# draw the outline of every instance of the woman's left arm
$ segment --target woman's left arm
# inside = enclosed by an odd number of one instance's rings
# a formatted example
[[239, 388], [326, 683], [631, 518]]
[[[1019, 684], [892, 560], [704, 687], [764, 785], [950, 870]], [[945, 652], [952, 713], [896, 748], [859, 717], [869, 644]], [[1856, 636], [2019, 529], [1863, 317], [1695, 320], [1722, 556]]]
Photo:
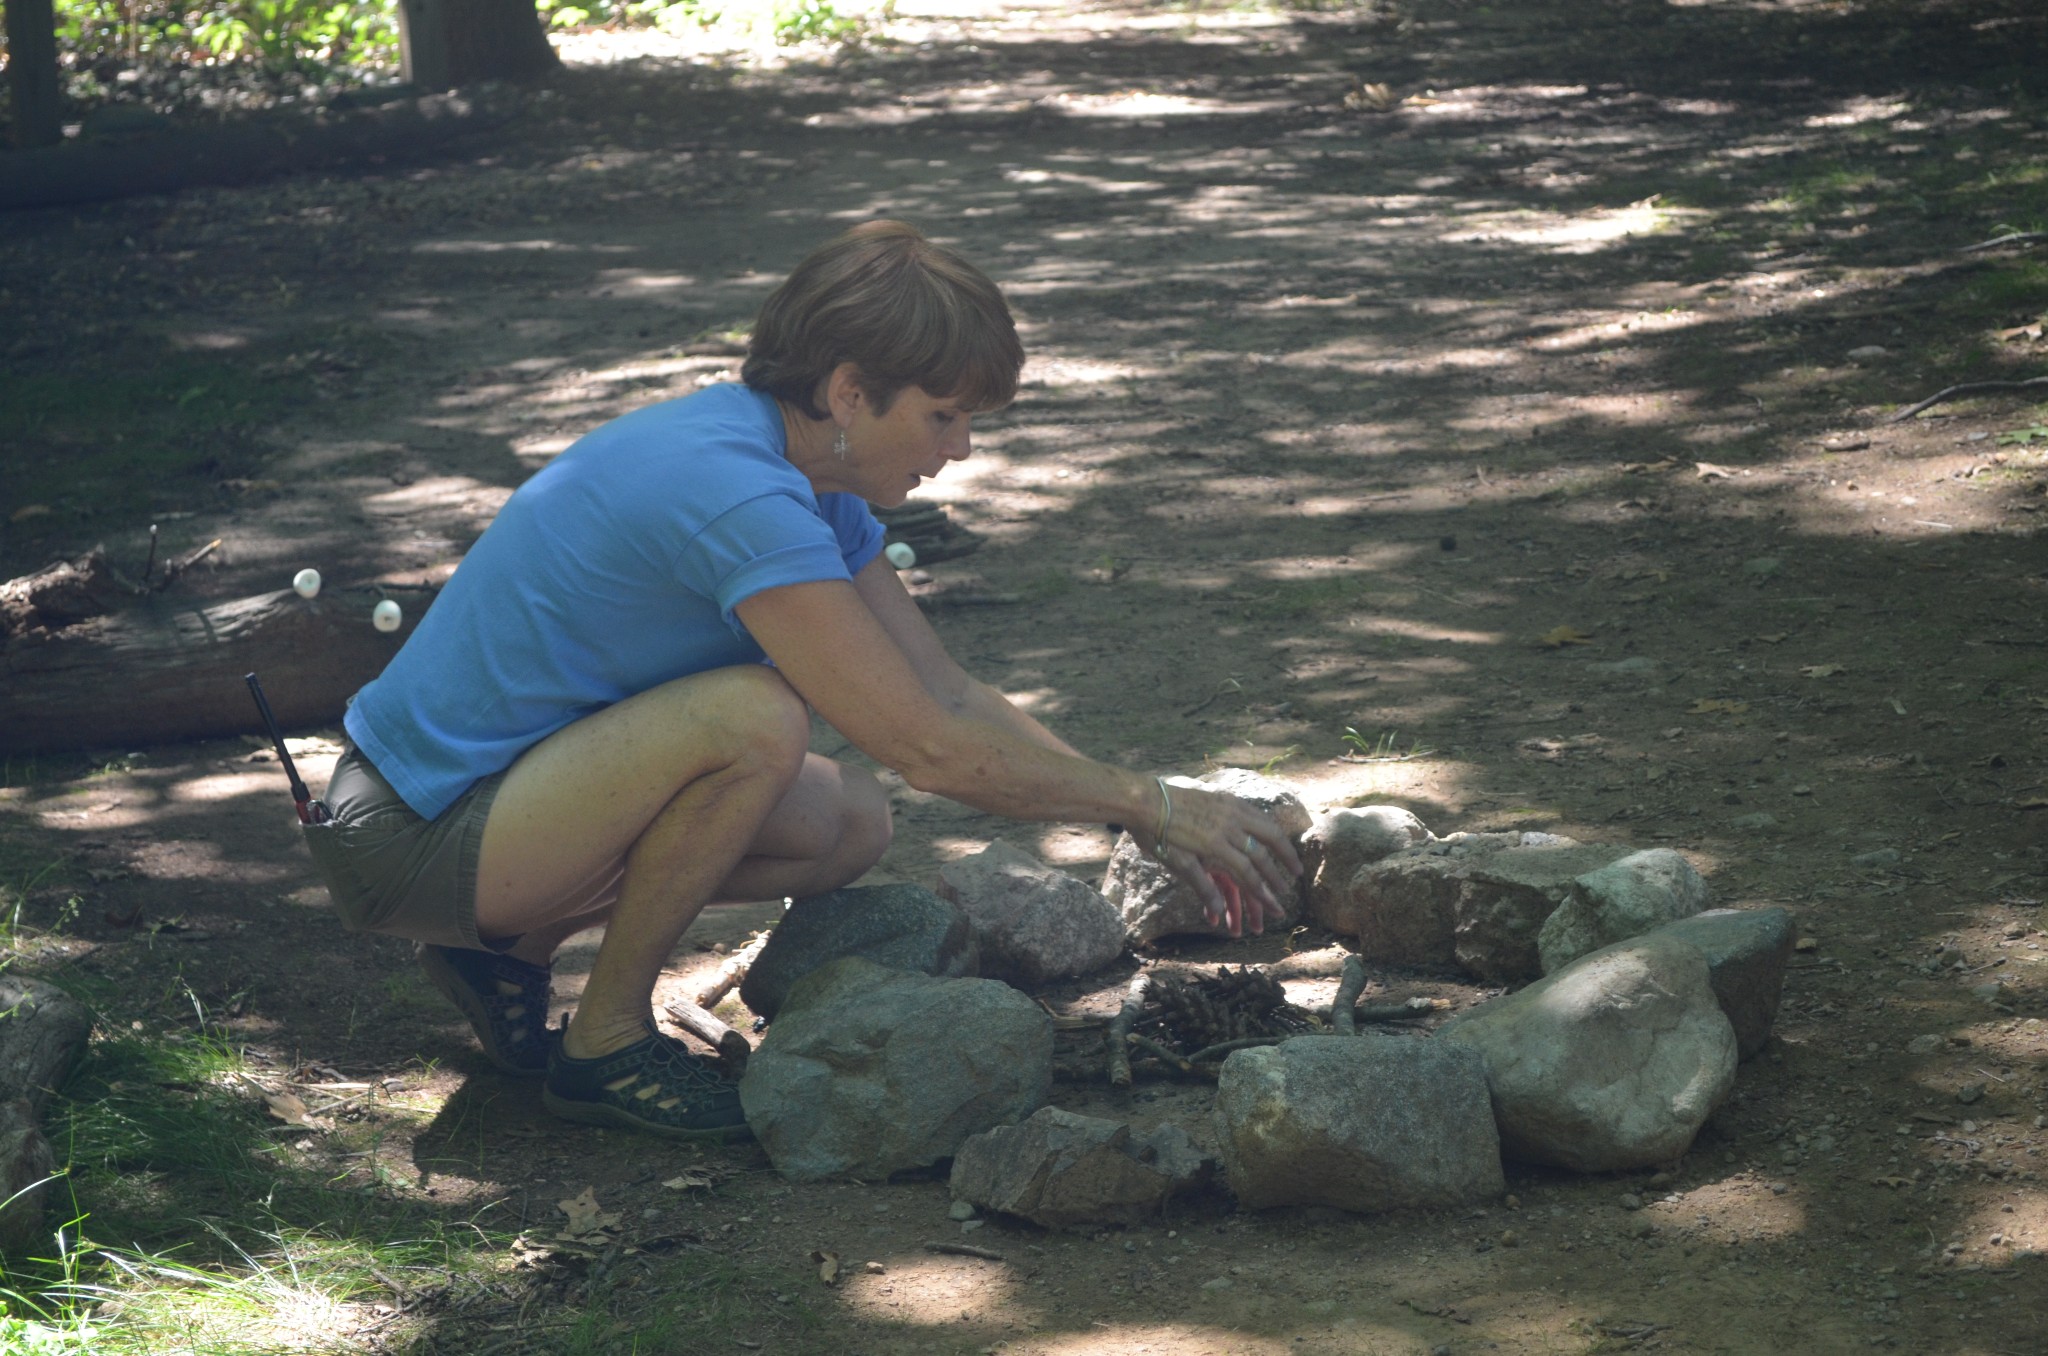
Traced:
[[895, 569], [879, 556], [860, 571], [853, 581], [856, 592], [909, 660], [923, 687], [934, 699], [957, 715], [1008, 730], [1043, 747], [1077, 756], [1083, 756], [989, 684], [974, 679], [954, 660], [918, 605], [903, 586]]

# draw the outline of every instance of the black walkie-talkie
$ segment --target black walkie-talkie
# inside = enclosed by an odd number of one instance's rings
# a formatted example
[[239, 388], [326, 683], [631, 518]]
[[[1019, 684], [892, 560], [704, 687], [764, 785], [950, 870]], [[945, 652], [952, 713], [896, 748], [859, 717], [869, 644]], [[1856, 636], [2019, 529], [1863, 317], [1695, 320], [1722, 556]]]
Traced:
[[331, 819], [329, 808], [321, 801], [312, 798], [309, 790], [298, 774], [256, 674], [252, 672], [244, 677], [287, 776], [299, 819], [302, 824], [321, 824]]

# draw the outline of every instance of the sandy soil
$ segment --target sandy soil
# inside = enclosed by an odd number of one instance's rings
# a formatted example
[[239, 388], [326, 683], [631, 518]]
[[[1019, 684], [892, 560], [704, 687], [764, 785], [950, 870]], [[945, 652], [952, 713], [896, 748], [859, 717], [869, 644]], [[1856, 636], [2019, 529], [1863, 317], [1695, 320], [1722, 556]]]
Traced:
[[[1594, 1179], [1516, 1169], [1507, 1202], [1447, 1216], [1235, 1215], [1222, 1197], [1183, 1202], [1155, 1227], [1071, 1237], [990, 1221], [968, 1236], [1002, 1262], [925, 1253], [959, 1233], [941, 1180], [793, 1188], [748, 1149], [702, 1155], [551, 1123], [532, 1088], [493, 1075], [397, 943], [342, 933], [297, 844], [275, 764], [239, 741], [8, 761], [0, 835], [47, 939], [19, 962], [109, 993], [109, 1019], [190, 1027], [196, 1005], [282, 1079], [379, 1081], [334, 1136], [295, 1137], [294, 1161], [441, 1212], [547, 1232], [586, 1185], [635, 1237], [692, 1239], [752, 1268], [720, 1344], [785, 1353], [1825, 1352], [1877, 1347], [1990, 1355], [2043, 1349], [2048, 977], [2043, 977], [2048, 431], [2018, 396], [1951, 402], [1899, 424], [1893, 410], [1958, 380], [2038, 375], [2048, 283], [2027, 244], [1962, 249], [2042, 218], [2044, 20], [2023, 6], [1446, 4], [1321, 11], [925, 2], [902, 5], [889, 42], [829, 63], [717, 68], [606, 36], [509, 128], [449, 160], [0, 220], [0, 305], [24, 321], [0, 347], [23, 389], [125, 392], [123, 372], [174, 370], [192, 386], [136, 408], [127, 437], [178, 456], [144, 478], [58, 412], [22, 433], [0, 551], [8, 575], [99, 541], [139, 556], [147, 523], [225, 546], [195, 589], [221, 598], [276, 586], [309, 562], [337, 583], [455, 560], [521, 478], [603, 418], [733, 374], [717, 349], [803, 251], [848, 221], [899, 214], [967, 251], [1008, 288], [1033, 355], [1024, 396], [982, 433], [976, 458], [927, 491], [987, 545], [919, 582], [956, 653], [1087, 750], [1141, 768], [1269, 767], [1314, 805], [1405, 804], [1435, 830], [1529, 828], [1686, 852], [1726, 905], [1791, 907], [1806, 936], [1775, 1037], [1689, 1155], [1660, 1174]], [[544, 1319], [608, 1306], [619, 1351], [679, 1300], [645, 1258], [598, 1282], [523, 1272], [522, 1305], [421, 1307], [400, 1325], [360, 1311], [365, 1348], [560, 1350]], [[877, 878], [920, 880], [999, 834], [1092, 881], [1110, 846], [1100, 829], [1006, 824], [898, 787], [898, 838]], [[1061, 1090], [1065, 1105], [1207, 1128], [1199, 1089]], [[1175, 964], [1269, 962], [1334, 940], [1310, 932], [1169, 948]], [[709, 913], [675, 960], [675, 988], [765, 917], [745, 907]], [[1483, 997], [1451, 976], [1380, 971], [1385, 993]], [[1074, 1011], [1108, 1007], [1128, 967], [1047, 996]], [[846, 1259], [842, 1284], [819, 1286], [812, 1251]], [[1018, 595], [1011, 606], [949, 606], [962, 591]]]

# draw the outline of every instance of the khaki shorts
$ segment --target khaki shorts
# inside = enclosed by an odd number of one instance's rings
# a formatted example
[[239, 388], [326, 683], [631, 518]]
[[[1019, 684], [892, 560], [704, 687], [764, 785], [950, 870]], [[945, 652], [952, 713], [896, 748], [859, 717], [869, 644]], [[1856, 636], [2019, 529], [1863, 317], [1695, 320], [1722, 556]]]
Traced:
[[327, 823], [301, 826], [310, 850], [344, 927], [446, 946], [488, 950], [502, 950], [512, 939], [491, 943], [479, 938], [475, 918], [477, 870], [484, 827], [504, 773], [481, 779], [441, 815], [430, 822], [413, 811], [353, 745], [338, 760], [324, 800], [333, 816]]

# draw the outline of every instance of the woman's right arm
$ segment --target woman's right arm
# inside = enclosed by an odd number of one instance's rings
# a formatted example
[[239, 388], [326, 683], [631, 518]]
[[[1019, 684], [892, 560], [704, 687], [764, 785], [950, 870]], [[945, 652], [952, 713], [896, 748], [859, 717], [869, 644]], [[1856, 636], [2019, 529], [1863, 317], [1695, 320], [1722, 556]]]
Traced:
[[[1115, 822], [1147, 826], [1140, 837], [1156, 840], [1166, 814], [1155, 780], [1044, 744], [1003, 723], [980, 719], [932, 697], [907, 656], [849, 582], [819, 581], [764, 590], [737, 605], [740, 619], [789, 682], [823, 718], [865, 753], [901, 774], [912, 787], [1023, 821]], [[1256, 931], [1265, 917], [1285, 917], [1279, 899], [1290, 893], [1300, 860], [1272, 816], [1232, 796], [1179, 786], [1173, 792], [1167, 863], [1202, 896], [1213, 917], [1224, 920], [1234, 912], [1208, 872], [1226, 872], [1248, 892], [1246, 919]]]

